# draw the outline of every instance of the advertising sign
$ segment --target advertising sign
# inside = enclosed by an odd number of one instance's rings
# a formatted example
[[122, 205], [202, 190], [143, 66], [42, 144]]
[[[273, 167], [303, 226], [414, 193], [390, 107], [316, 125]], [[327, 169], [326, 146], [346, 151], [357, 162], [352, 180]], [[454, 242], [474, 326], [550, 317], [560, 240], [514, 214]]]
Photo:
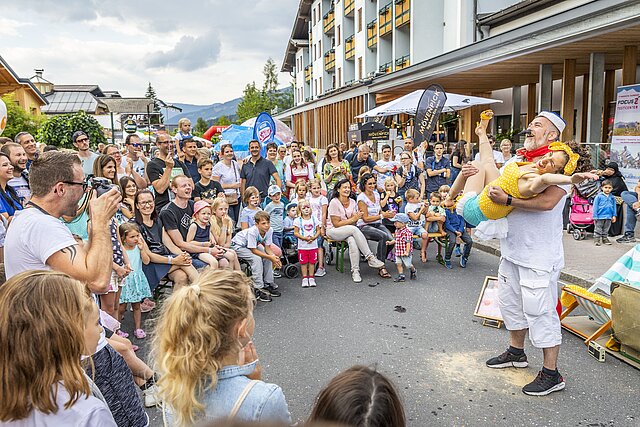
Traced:
[[446, 102], [447, 96], [442, 86], [435, 84], [431, 84], [424, 92], [419, 100], [416, 112], [415, 125], [413, 133], [413, 138], [415, 146], [419, 146], [424, 141], [429, 141], [437, 123], [440, 114]]
[[640, 84], [622, 86], [617, 88], [617, 97], [610, 158], [619, 165], [621, 171], [629, 188], [634, 188], [640, 178]]
[[261, 112], [257, 117], [254, 126], [254, 130], [253, 135], [254, 139], [259, 141], [261, 145], [263, 145], [274, 140], [276, 131], [275, 123], [271, 115], [265, 112]]

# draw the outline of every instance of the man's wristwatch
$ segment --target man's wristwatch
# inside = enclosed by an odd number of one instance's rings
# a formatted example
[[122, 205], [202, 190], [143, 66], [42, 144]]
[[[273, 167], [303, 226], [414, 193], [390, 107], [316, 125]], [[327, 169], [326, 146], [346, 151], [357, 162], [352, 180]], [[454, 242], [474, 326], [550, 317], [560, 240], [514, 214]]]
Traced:
[[512, 200], [513, 200], [512, 196], [508, 194], [507, 197], [506, 206], [511, 206], [512, 204]]

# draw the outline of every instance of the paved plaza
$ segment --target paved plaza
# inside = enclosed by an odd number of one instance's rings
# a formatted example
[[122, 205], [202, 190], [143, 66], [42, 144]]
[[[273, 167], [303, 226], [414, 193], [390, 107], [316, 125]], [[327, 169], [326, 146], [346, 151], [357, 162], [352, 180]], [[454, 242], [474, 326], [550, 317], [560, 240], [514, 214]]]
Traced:
[[[558, 368], [568, 384], [564, 391], [540, 398], [525, 396], [520, 388], [534, 378], [542, 363], [542, 353], [527, 346], [530, 368], [494, 370], [485, 367], [484, 360], [506, 349], [508, 335], [506, 330], [484, 327], [473, 314], [484, 276], [497, 274], [498, 257], [474, 249], [467, 270], [455, 265], [449, 272], [433, 260], [434, 248], [430, 248], [431, 260], [425, 265], [418, 265], [419, 279], [400, 284], [378, 278], [372, 270], [363, 267], [363, 283], [353, 284], [347, 274], [340, 274], [332, 267], [316, 289], [301, 289], [297, 280], [279, 280], [284, 295], [270, 303], [259, 303], [255, 311], [256, 324], [255, 343], [264, 367], [264, 380], [278, 384], [283, 388], [294, 421], [302, 421], [309, 414], [317, 393], [335, 374], [354, 364], [374, 365], [394, 381], [403, 397], [409, 426], [637, 426], [640, 412], [640, 372], [610, 356], [603, 364], [590, 357], [580, 339], [564, 331]], [[150, 410], [154, 425], [162, 425], [157, 410]]]

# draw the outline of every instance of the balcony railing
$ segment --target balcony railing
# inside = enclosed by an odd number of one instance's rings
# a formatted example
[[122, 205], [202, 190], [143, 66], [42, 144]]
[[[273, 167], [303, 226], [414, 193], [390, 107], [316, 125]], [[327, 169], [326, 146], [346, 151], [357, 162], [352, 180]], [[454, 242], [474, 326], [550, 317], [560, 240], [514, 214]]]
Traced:
[[396, 29], [410, 23], [410, 0], [395, 0], [395, 23]]
[[390, 3], [383, 7], [379, 11], [379, 18], [378, 29], [379, 27], [378, 36], [382, 37], [392, 32], [392, 16], [391, 3]]
[[304, 70], [305, 70], [305, 80], [306, 82], [310, 82], [312, 77], [312, 65], [307, 65]]
[[395, 64], [395, 70], [397, 71], [407, 67], [410, 65], [410, 59], [409, 55], [406, 55], [396, 59]]
[[392, 70], [392, 62], [388, 62], [381, 65], [380, 64], [379, 71], [385, 73], [390, 73]]
[[324, 60], [325, 70], [327, 71], [331, 71], [335, 69], [335, 50], [331, 49], [324, 54]]
[[335, 27], [335, 18], [334, 9], [332, 8], [324, 15], [323, 20], [323, 24], [324, 32], [327, 33], [333, 32]]
[[346, 39], [345, 40], [345, 58], [346, 60], [353, 59], [355, 55], [355, 42], [354, 35], [352, 35]]
[[355, 8], [355, 0], [344, 0], [344, 16], [352, 16], [353, 13]]
[[374, 20], [368, 23], [367, 26], [367, 47], [371, 49], [375, 48], [377, 45], [378, 41], [377, 26], [377, 22], [375, 18]]

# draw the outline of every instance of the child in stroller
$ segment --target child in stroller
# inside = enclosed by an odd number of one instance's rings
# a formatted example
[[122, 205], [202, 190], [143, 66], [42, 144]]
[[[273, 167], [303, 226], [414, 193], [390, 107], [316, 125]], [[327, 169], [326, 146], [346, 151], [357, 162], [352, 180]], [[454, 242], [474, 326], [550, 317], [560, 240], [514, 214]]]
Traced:
[[282, 246], [282, 262], [283, 264], [282, 271], [287, 278], [296, 278], [299, 274], [297, 248], [297, 239], [294, 235], [294, 230], [293, 221], [297, 215], [297, 203], [289, 203], [286, 207], [286, 216], [284, 220], [284, 232]]

